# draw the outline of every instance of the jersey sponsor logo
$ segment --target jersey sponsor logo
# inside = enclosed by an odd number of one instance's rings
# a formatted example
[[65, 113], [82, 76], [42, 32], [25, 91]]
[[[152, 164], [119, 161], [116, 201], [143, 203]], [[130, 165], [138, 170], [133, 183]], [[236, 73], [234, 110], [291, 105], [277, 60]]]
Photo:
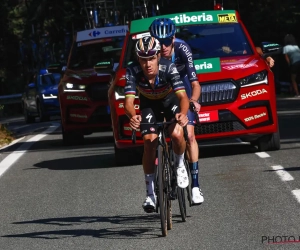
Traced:
[[170, 74], [178, 74], [178, 71], [176, 67], [173, 67], [171, 70]]
[[149, 124], [152, 118], [153, 117], [151, 113], [149, 113], [146, 117], [147, 120], [148, 118], [148, 122]]
[[235, 14], [218, 14], [218, 19], [219, 23], [228, 23], [237, 22], [237, 19]]
[[176, 105], [174, 105], [171, 110], [174, 112], [172, 113], [175, 113], [177, 108], [179, 107]]
[[267, 90], [263, 89], [257, 89], [259, 90], [252, 91], [241, 95], [241, 99], [243, 100], [249, 98], [261, 95], [265, 93], [268, 93]]
[[185, 54], [188, 60], [189, 66], [189, 68], [192, 68], [194, 66], [193, 61], [192, 54], [191, 52], [187, 46], [183, 44], [180, 44], [179, 49], [182, 49], [180, 50], [184, 51]]
[[[119, 108], [124, 108], [124, 103], [119, 103], [118, 109]], [[134, 107], [134, 109], [138, 110], [139, 109], [139, 105], [137, 104], [135, 104]]]
[[163, 72], [167, 71], [166, 70], [166, 65], [159, 65], [159, 70]]
[[81, 96], [69, 96], [68, 94], [67, 99], [70, 100], [76, 100], [83, 101], [87, 101], [87, 97]]

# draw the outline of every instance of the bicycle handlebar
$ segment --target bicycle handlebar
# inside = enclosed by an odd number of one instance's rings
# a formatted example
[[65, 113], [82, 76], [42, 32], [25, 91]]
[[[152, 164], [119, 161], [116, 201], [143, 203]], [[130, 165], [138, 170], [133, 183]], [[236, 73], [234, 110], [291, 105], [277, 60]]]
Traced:
[[[177, 121], [165, 121], [167, 122], [162, 122], [146, 123], [141, 123], [139, 124], [148, 125], [159, 125], [157, 126], [161, 127], [165, 125], [169, 125], [176, 122]], [[132, 143], [135, 144], [136, 142], [136, 130], [132, 129]], [[183, 128], [184, 133], [184, 137], [187, 142], [188, 139], [188, 135], [187, 128], [185, 125]]]

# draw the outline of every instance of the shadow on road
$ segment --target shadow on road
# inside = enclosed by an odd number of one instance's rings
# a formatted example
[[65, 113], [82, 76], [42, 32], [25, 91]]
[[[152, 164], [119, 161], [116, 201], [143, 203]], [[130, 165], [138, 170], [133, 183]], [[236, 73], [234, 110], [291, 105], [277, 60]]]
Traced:
[[[17, 222], [11, 223], [17, 225], [27, 225], [34, 224], [54, 226], [58, 229], [54, 230], [17, 234], [4, 235], [0, 237], [13, 238], [29, 238], [52, 239], [60, 239], [70, 237], [79, 237], [86, 236], [98, 238], [117, 239], [140, 238], [140, 239], [161, 237], [160, 224], [160, 219], [157, 213], [149, 215], [125, 215], [121, 216], [77, 217], [53, 218], [36, 220]], [[63, 228], [75, 226], [78, 228], [79, 225], [86, 227], [91, 224], [93, 228], [101, 228], [99, 229], [61, 229]], [[113, 224], [121, 225], [121, 227], [112, 227]]]

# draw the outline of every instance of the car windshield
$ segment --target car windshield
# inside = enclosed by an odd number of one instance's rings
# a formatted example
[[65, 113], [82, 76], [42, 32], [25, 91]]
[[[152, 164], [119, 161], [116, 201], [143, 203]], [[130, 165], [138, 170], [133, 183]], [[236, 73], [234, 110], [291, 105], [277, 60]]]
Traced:
[[[176, 34], [176, 38], [181, 39], [187, 42], [190, 46], [192, 50], [194, 59], [202, 59], [219, 57], [219, 58], [248, 55], [252, 55], [253, 53], [246, 36], [243, 31], [239, 23], [233, 24], [214, 24], [198, 25], [182, 26], [177, 28]], [[128, 45], [124, 62], [124, 67], [131, 63], [135, 59], [134, 46], [133, 46], [136, 40], [131, 39]]]
[[69, 65], [69, 68], [74, 69], [83, 68], [93, 68], [96, 63], [103, 60], [109, 60], [113, 58], [114, 62], [119, 62], [119, 60], [125, 36], [120, 37], [106, 38], [101, 40], [85, 42], [79, 42], [74, 45]]
[[44, 75], [41, 75], [41, 80], [40, 85], [45, 86], [52, 85], [56, 85], [57, 83], [53, 75], [54, 74], [48, 74]]

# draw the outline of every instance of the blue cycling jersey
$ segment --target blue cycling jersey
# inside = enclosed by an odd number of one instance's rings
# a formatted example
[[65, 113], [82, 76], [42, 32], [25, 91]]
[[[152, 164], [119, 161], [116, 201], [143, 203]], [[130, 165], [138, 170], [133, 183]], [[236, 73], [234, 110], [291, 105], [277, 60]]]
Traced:
[[175, 63], [177, 69], [183, 82], [184, 82], [188, 97], [190, 98], [191, 96], [192, 88], [191, 90], [191, 85], [190, 83], [194, 81], [198, 81], [198, 80], [193, 60], [192, 52], [190, 46], [184, 41], [180, 39], [176, 38], [175, 37], [174, 46], [174, 51], [172, 55], [172, 62]]

